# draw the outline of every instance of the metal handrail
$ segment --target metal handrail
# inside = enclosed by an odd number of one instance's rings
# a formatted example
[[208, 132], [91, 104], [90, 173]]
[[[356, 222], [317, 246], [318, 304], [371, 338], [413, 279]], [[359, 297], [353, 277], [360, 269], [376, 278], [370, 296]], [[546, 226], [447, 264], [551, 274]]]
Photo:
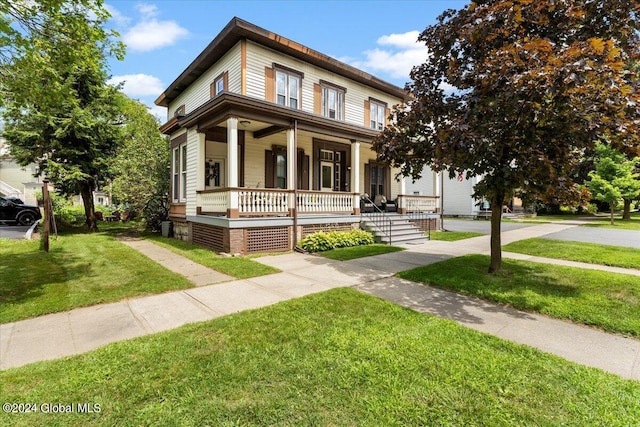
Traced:
[[[417, 222], [420, 221], [429, 220], [431, 219], [430, 215], [432, 214], [431, 212], [423, 211], [412, 211], [414, 212], [409, 212], [405, 213], [405, 216]], [[428, 238], [430, 241], [431, 229], [431, 221], [426, 221], [427, 225]]]
[[392, 221], [385, 212], [380, 209], [369, 197], [364, 195], [360, 198], [366, 203], [370, 203], [374, 208], [377, 212], [370, 213], [361, 211], [361, 215], [365, 216], [384, 234], [388, 237], [390, 246], [392, 243]]

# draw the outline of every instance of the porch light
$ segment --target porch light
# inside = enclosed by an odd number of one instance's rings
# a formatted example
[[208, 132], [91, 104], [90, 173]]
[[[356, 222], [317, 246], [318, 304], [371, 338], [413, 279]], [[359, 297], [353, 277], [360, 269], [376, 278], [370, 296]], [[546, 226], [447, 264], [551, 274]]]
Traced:
[[245, 127], [251, 124], [252, 123], [248, 120], [240, 120], [239, 123], [241, 125], [244, 127]]

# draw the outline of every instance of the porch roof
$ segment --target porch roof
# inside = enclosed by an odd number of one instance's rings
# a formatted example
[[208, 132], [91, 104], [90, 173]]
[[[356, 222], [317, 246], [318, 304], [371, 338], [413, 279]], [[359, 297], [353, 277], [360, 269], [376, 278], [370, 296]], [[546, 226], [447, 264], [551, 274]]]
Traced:
[[407, 99], [408, 95], [405, 90], [356, 68], [300, 44], [250, 23], [241, 19], [234, 17], [225, 27], [180, 75], [155, 101], [157, 105], [166, 106], [217, 61], [240, 40], [246, 39], [302, 60], [382, 91], [398, 98]]
[[364, 142], [371, 142], [380, 131], [328, 118], [296, 109], [286, 107], [270, 102], [229, 92], [225, 92], [211, 99], [187, 115], [173, 118], [159, 128], [163, 133], [170, 134], [181, 128], [197, 126], [198, 130], [202, 132], [213, 131], [229, 117], [237, 117], [266, 123], [264, 128], [254, 131], [254, 135], [266, 135], [293, 127], [293, 121], [296, 120], [298, 129], [329, 136]]

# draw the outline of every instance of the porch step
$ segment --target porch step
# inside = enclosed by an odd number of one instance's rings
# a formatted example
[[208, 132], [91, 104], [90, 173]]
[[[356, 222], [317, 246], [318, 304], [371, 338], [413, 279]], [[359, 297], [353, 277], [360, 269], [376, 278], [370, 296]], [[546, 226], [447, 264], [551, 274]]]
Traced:
[[387, 235], [386, 231], [381, 230], [375, 223], [367, 218], [365, 214], [361, 216], [361, 228], [368, 230], [373, 234], [377, 242], [388, 244], [418, 244], [423, 243], [429, 240], [417, 227], [410, 222], [408, 217], [395, 213], [386, 213], [386, 219], [391, 221], [391, 236]]

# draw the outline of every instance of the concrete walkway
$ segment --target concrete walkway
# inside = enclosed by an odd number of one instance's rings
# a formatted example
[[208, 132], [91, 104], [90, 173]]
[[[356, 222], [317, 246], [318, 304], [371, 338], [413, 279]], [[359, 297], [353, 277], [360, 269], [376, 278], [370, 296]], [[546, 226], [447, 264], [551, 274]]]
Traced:
[[[594, 367], [628, 378], [640, 380], [640, 341], [606, 333], [578, 325], [520, 311], [393, 277], [397, 272], [437, 262], [451, 257], [474, 253], [488, 253], [489, 245], [488, 235], [456, 242], [433, 241], [419, 245], [408, 245], [406, 251], [342, 262], [330, 260], [320, 257], [295, 253], [257, 258], [259, 262], [279, 268], [281, 273], [244, 280], [234, 280], [212, 285], [201, 286], [217, 279], [208, 272], [193, 273], [199, 266], [147, 241], [134, 240], [124, 242], [200, 285], [196, 288], [73, 310], [32, 319], [0, 325], [0, 370], [87, 351], [108, 343], [174, 328], [187, 323], [205, 320], [248, 309], [262, 307], [282, 301], [337, 287], [348, 286], [380, 297], [414, 310], [450, 319], [466, 326], [516, 342], [532, 346], [575, 362]], [[576, 226], [564, 224], [544, 224], [502, 232], [503, 244], [522, 239], [542, 236]], [[551, 260], [555, 263], [640, 275], [640, 271]], [[544, 262], [549, 259], [505, 253], [505, 257], [514, 257]], [[220, 276], [222, 281], [231, 279]]]

